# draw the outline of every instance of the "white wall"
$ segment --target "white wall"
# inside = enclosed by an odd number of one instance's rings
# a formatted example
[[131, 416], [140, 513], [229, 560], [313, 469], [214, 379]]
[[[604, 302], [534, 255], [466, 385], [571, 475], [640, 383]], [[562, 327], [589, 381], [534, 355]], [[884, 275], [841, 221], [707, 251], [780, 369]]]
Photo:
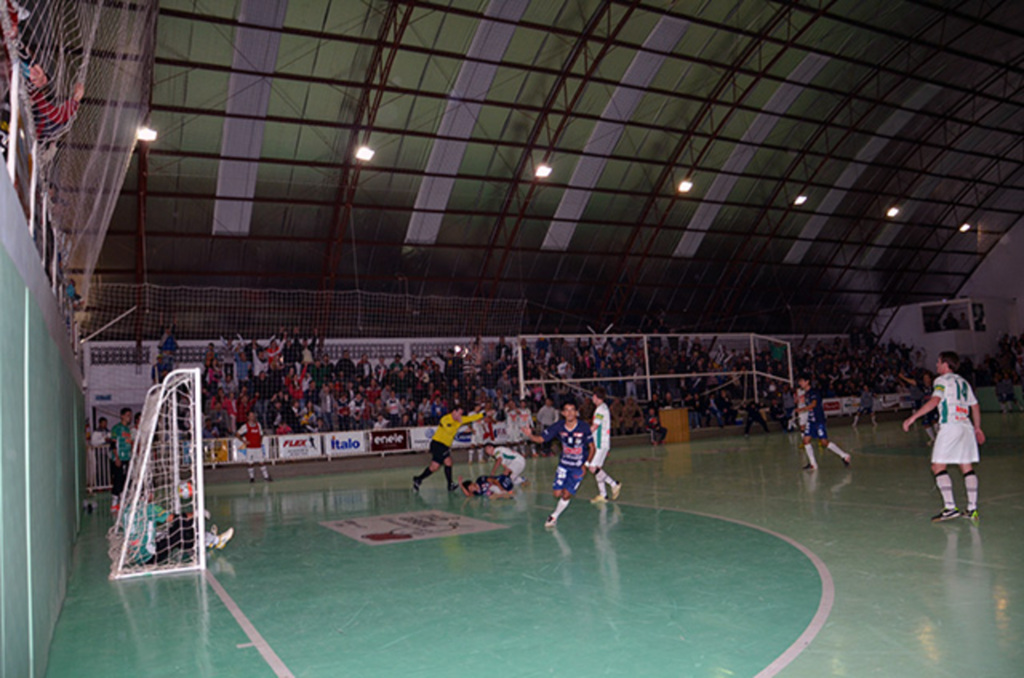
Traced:
[[960, 294], [964, 296], [997, 298], [1009, 303], [1012, 307], [1008, 312], [1009, 318], [1006, 331], [1015, 334], [1024, 333], [1024, 276], [1019, 268], [1024, 260], [1024, 216], [1002, 238], [962, 288]]

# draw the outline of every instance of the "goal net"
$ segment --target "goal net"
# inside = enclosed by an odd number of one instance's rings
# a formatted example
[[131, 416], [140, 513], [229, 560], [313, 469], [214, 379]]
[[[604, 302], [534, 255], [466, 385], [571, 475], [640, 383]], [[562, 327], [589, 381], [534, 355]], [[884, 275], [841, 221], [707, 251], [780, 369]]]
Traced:
[[732, 399], [760, 402], [794, 381], [790, 343], [782, 339], [754, 334], [620, 335], [524, 335], [519, 338], [518, 365], [520, 372], [521, 396], [540, 400], [548, 396], [559, 402], [569, 395], [588, 395], [600, 384], [611, 398], [631, 398], [637, 401], [649, 401], [656, 397], [665, 405], [683, 403], [687, 396], [704, 397], [723, 391]]
[[111, 579], [151, 574], [205, 569], [205, 530], [201, 441], [201, 409], [200, 372], [197, 368], [172, 371], [161, 384], [153, 386], [147, 395], [137, 433], [119, 514], [108, 534], [112, 564]]

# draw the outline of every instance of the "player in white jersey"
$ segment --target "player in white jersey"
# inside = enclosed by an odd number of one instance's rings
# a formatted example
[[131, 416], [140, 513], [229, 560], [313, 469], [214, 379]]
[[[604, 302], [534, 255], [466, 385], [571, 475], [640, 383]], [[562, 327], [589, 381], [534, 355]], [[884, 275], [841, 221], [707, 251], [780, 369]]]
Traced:
[[522, 484], [527, 481], [523, 474], [526, 464], [525, 458], [519, 453], [508, 447], [489, 444], [484, 447], [485, 455], [495, 461], [490, 475], [497, 475], [499, 468], [504, 469], [504, 474], [510, 477], [514, 485]]
[[[980, 424], [980, 407], [971, 387], [967, 381], [955, 373], [959, 366], [959, 356], [954, 352], [940, 352], [936, 367], [939, 377], [935, 379], [931, 398], [902, 423], [904, 431], [909, 431], [914, 421], [937, 409], [939, 414], [940, 428], [935, 440], [932, 453], [931, 466], [935, 481], [944, 503], [942, 512], [933, 517], [932, 521], [946, 521], [962, 515], [972, 520], [977, 521], [978, 480], [972, 466], [980, 460], [978, 446], [986, 440]], [[967, 499], [966, 511], [961, 513], [956, 507], [951, 479], [947, 472], [948, 464], [955, 464], [959, 466], [963, 475]]]
[[592, 499], [592, 503], [602, 503], [607, 501], [607, 495], [606, 484], [611, 486], [611, 499], [616, 500], [620, 493], [622, 484], [616, 481], [603, 470], [603, 465], [610, 450], [611, 430], [611, 416], [609, 408], [605, 402], [606, 392], [603, 386], [598, 386], [594, 389], [592, 400], [596, 408], [593, 417], [591, 428], [595, 446], [595, 454], [587, 466], [594, 475], [599, 493]]

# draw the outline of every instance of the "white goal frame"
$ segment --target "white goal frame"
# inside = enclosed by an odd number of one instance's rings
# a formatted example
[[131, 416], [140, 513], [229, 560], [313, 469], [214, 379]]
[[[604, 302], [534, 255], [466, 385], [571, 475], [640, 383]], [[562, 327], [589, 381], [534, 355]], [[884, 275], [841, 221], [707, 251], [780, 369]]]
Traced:
[[[642, 373], [630, 376], [598, 376], [562, 378], [549, 374], [539, 379], [526, 378], [523, 352], [521, 348], [524, 341], [531, 348], [542, 335], [519, 335], [516, 345], [516, 358], [519, 378], [520, 398], [526, 398], [531, 387], [538, 385], [545, 388], [564, 385], [575, 391], [591, 394], [593, 386], [599, 383], [618, 382], [635, 382], [643, 385], [644, 393], [638, 391], [640, 401], [650, 400], [654, 382], [700, 377], [718, 380], [728, 378], [730, 382], [750, 380], [752, 400], [759, 403], [759, 382], [794, 385], [792, 346], [790, 342], [780, 338], [752, 333], [706, 334], [693, 333], [685, 334], [595, 334], [582, 335], [543, 335], [548, 340], [561, 339], [568, 343], [584, 340], [588, 342], [604, 342], [621, 339], [634, 341], [640, 344], [643, 356]], [[651, 342], [666, 342], [671, 341], [699, 341], [704, 347], [721, 347], [731, 351], [745, 351], [754, 356], [758, 345], [773, 343], [785, 348], [785, 374], [774, 374], [757, 369], [756, 362], [751, 362], [753, 369], [734, 370], [724, 369], [706, 372], [680, 373], [659, 373], [652, 370], [650, 355]], [[719, 389], [713, 388], [704, 392], [709, 393]]]
[[[157, 574], [206, 570], [205, 519], [202, 434], [202, 394], [199, 368], [173, 370], [162, 382], [149, 390], [142, 413], [121, 503], [121, 510], [108, 534], [112, 564], [110, 579], [120, 579]], [[133, 534], [142, 526], [153, 539], [157, 527], [147, 516], [151, 501], [176, 517], [182, 517], [187, 511], [192, 516], [187, 523], [193, 531], [193, 546], [188, 549], [178, 549], [162, 563], [138, 563], [129, 552]], [[182, 482], [191, 482], [191, 496], [183, 499], [178, 488]]]

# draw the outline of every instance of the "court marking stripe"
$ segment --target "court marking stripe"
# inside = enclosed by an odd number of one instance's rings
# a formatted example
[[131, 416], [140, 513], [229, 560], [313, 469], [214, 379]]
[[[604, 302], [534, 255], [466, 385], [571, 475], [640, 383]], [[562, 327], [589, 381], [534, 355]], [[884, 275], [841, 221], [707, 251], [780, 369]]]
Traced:
[[822, 593], [817, 610], [806, 628], [790, 646], [772, 662], [757, 674], [754, 678], [771, 678], [776, 675], [798, 657], [822, 629], [830, 613], [835, 601], [834, 580], [823, 560], [807, 547], [788, 536], [767, 528], [741, 520], [704, 512], [664, 507], [654, 507], [628, 502], [615, 502], [619, 504], [654, 510], [665, 510], [695, 515], [729, 522], [760, 531], [782, 540], [797, 549], [809, 559], [817, 570], [822, 583]]
[[276, 654], [220, 583], [209, 570], [204, 570], [204, 577], [230, 612], [243, 631], [278, 678], [295, 678], [293, 674]]

